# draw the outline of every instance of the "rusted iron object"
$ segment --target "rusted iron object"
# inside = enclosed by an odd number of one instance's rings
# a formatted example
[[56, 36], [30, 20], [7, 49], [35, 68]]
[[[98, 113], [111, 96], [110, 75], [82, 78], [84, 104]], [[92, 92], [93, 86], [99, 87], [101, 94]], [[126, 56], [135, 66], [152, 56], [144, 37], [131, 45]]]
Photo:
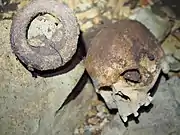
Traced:
[[[79, 26], [76, 18], [72, 10], [64, 4], [58, 2], [54, 0], [34, 0], [24, 8], [18, 11], [18, 13], [14, 16], [11, 28], [10, 36], [11, 46], [14, 53], [18, 58], [22, 62], [27, 66], [30, 71], [33, 71], [34, 69], [42, 71], [53, 70], [63, 66], [72, 58], [76, 51], [79, 34]], [[58, 21], [53, 24], [53, 27], [47, 28], [47, 32], [55, 31], [48, 38], [46, 34], [37, 35], [37, 33], [31, 35], [29, 30], [31, 26], [33, 21], [37, 18], [43, 18], [45, 16], [47, 17], [43, 23], [52, 19], [56, 19]], [[57, 30], [54, 30], [54, 25]], [[43, 20], [39, 19], [39, 22]]]

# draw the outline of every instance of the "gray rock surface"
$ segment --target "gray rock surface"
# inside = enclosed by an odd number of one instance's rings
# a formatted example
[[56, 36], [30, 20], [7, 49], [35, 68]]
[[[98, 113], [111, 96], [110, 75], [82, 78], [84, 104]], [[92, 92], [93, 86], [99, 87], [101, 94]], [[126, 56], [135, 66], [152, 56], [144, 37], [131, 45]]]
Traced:
[[104, 128], [102, 132], [102, 135], [156, 135], [179, 135], [180, 133], [180, 83], [180, 79], [176, 77], [174, 77], [167, 81], [162, 80], [165, 78], [161, 78], [161, 82], [158, 88], [154, 98], [153, 105], [149, 112], [142, 112], [139, 118], [139, 123], [137, 123], [133, 120], [129, 122], [127, 127], [125, 126], [124, 125], [118, 115], [116, 115], [112, 121], [105, 127]]
[[[57, 110], [59, 109], [78, 82], [84, 72], [84, 67], [82, 64], [78, 64], [75, 68], [65, 74], [59, 75], [53, 77], [45, 78], [40, 77], [36, 78], [33, 78], [30, 72], [25, 69], [16, 58], [12, 52], [10, 47], [9, 38], [9, 33], [11, 22], [10, 20], [0, 21], [0, 32], [1, 30], [0, 39], [0, 64], [1, 62], [0, 71], [0, 131], [0, 135], [50, 135], [54, 126], [56, 119], [55, 115]], [[84, 101], [84, 98], [88, 100], [91, 96], [92, 91], [89, 91], [87, 95], [83, 98], [82, 95], [77, 103]], [[61, 113], [62, 117], [65, 119], [69, 118], [70, 114], [65, 114], [70, 111], [66, 110], [64, 115]], [[71, 109], [74, 110], [78, 106], [74, 105]], [[73, 120], [77, 123], [76, 115]], [[78, 110], [84, 112], [82, 107]]]
[[[76, 127], [82, 123], [84, 120], [85, 122], [86, 115], [88, 111], [88, 109], [91, 104], [92, 100], [97, 100], [97, 96], [94, 90], [94, 88], [89, 80], [88, 81], [86, 85], [85, 85], [83, 89], [80, 93], [75, 100], [73, 100], [70, 102], [60, 110], [56, 116], [56, 120], [54, 122], [52, 130], [52, 134], [51, 135], [72, 135]], [[47, 134], [49, 135], [51, 134]]]
[[164, 40], [164, 39], [168, 34], [171, 31], [172, 25], [168, 18], [163, 18], [154, 14], [150, 8], [151, 7], [147, 7], [145, 8], [139, 8], [139, 9], [137, 8], [135, 12], [129, 17], [129, 19], [136, 20], [140, 22], [146, 26], [160, 42]]

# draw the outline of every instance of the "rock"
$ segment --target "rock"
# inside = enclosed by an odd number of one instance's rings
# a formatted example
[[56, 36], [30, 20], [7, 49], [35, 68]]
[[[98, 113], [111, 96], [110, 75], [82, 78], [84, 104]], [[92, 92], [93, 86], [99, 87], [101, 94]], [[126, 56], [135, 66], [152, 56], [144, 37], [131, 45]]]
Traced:
[[107, 2], [109, 1], [105, 0], [94, 0], [94, 6], [95, 4], [98, 8], [99, 9], [100, 9], [102, 13], [104, 10], [105, 10]]
[[79, 131], [80, 134], [83, 134], [84, 133], [84, 129], [82, 128], [80, 128]]
[[87, 32], [85, 31], [93, 27], [93, 25], [92, 21], [87, 21], [87, 22], [81, 25], [80, 27], [82, 32]]
[[[86, 2], [88, 1], [78, 4], [75, 11], [80, 12], [84, 12], [82, 11], [86, 12], [86, 10], [92, 8], [92, 3], [93, 5], [92, 1], [89, 3]], [[81, 0], [81, 2], [82, 2], [82, 1]]]
[[105, 17], [109, 19], [110, 21], [112, 19], [112, 15], [110, 11], [106, 11], [108, 12], [104, 12], [103, 15]]
[[[101, 19], [97, 18], [101, 15], [100, 12], [104, 9], [100, 6], [104, 5], [104, 3], [99, 3], [99, 1], [86, 0], [80, 1], [82, 0], [73, 0], [75, 1], [69, 0], [57, 0], [61, 2], [62, 1], [67, 4], [70, 8], [74, 10], [76, 16], [80, 25], [81, 31], [85, 32], [86, 31], [90, 28], [94, 27], [93, 26], [93, 23], [97, 24], [100, 23]], [[95, 20], [93, 19], [96, 18]]]
[[[97, 99], [97, 97], [93, 87], [90, 81], [89, 79], [87, 83], [77, 97], [73, 100], [72, 100], [67, 104], [60, 110], [59, 111], [55, 118], [55, 120], [53, 124], [53, 128], [51, 129], [52, 131], [52, 135], [71, 135], [75, 130], [76, 126], [81, 124], [83, 120], [84, 121], [85, 121], [85, 117], [87, 110], [88, 112], [88, 107], [90, 106], [93, 99]], [[84, 132], [84, 129], [82, 127], [81, 130], [78, 132], [80, 133]], [[77, 90], [79, 90], [78, 88]], [[77, 133], [77, 130], [76, 131]]]
[[17, 3], [15, 3], [11, 1], [4, 0], [0, 0], [0, 20], [8, 19], [12, 19], [12, 17], [16, 11], [18, 7], [18, 3], [19, 5], [18, 1]]
[[172, 73], [169, 73], [169, 76], [172, 76], [173, 72], [176, 72], [180, 71], [180, 51], [179, 46], [180, 48], [180, 43], [178, 39], [174, 36], [173, 35], [169, 35], [162, 44], [162, 47], [164, 51], [166, 56], [166, 60], [170, 62], [167, 63], [169, 63], [170, 71], [173, 71]]
[[106, 117], [100, 124], [100, 128], [102, 129], [109, 121]]
[[124, 4], [130, 2], [127, 0], [117, 0], [119, 1], [115, 0], [109, 0], [107, 4], [106, 3], [106, 8], [108, 8], [108, 12], [109, 10], [112, 14], [111, 15], [113, 19], [117, 19], [122, 20], [120, 19], [127, 18], [131, 13], [131, 11], [130, 6], [127, 6]]
[[98, 112], [97, 107], [98, 106], [102, 106], [98, 108], [103, 108], [101, 109], [103, 110], [99, 109], [101, 111], [105, 110], [103, 109], [104, 107], [106, 111], [105, 105], [104, 103], [96, 98], [91, 101], [91, 105], [88, 107], [88, 111], [86, 113], [86, 120], [80, 125], [78, 125], [75, 129], [74, 133], [76, 133], [78, 135], [83, 135], [81, 134], [86, 135], [90, 134], [93, 135], [95, 134], [99, 135], [101, 131], [105, 124], [106, 124], [110, 121], [108, 119], [112, 118], [111, 117], [111, 116], [108, 111], [106, 112]]
[[74, 135], [79, 135], [79, 129], [76, 128], [74, 132]]
[[169, 35], [164, 41], [161, 46], [162, 46], [163, 49], [166, 55], [173, 54], [175, 53], [178, 48], [179, 46], [180, 48], [180, 43], [178, 39], [172, 35]]
[[87, 114], [87, 117], [93, 117], [97, 114], [96, 110], [89, 110]]
[[132, 15], [131, 15], [127, 18], [134, 20], [136, 20], [140, 22], [146, 26], [155, 36], [159, 41], [163, 41], [164, 39], [171, 30], [172, 26], [172, 25], [168, 18], [163, 18], [153, 13], [150, 7], [145, 7], [147, 8], [137, 8], [137, 9], [133, 11]]
[[109, 0], [107, 4], [107, 8], [108, 7], [113, 9], [116, 5], [117, 7], [117, 0]]
[[180, 61], [180, 49], [177, 49], [174, 53], [173, 55], [176, 59]]
[[108, 111], [104, 104], [100, 104], [96, 106], [98, 112], [100, 112], [107, 113]]
[[172, 28], [171, 32], [172, 30], [172, 32], [178, 30], [176, 29], [180, 28], [180, 20], [175, 20], [174, 25]]
[[4, 1], [0, 0], [0, 6], [3, 6], [3, 2]]
[[92, 20], [95, 25], [100, 24], [104, 23], [103, 22], [102, 18], [100, 17], [94, 17], [96, 18], [92, 18], [94, 19]]
[[180, 84], [180, 80], [178, 77], [174, 77], [169, 80], [163, 83], [160, 83], [160, 86], [159, 86], [155, 95], [154, 101], [152, 106], [148, 108], [144, 108], [144, 112], [142, 109], [141, 112], [141, 117], [138, 118], [140, 119], [135, 121], [133, 120], [128, 122], [127, 128], [123, 123], [122, 123], [118, 115], [115, 115], [114, 119], [107, 125], [104, 128], [101, 134], [104, 135], [137, 135], [141, 134], [146, 135], [152, 135], [156, 134], [161, 135], [179, 134], [180, 132], [179, 125], [180, 127], [180, 112], [179, 114], [180, 96], [179, 90]]
[[84, 12], [78, 13], [76, 13], [76, 18], [77, 16], [78, 20], [84, 21], [84, 19], [87, 19], [85, 20], [94, 18], [99, 15], [99, 9], [95, 7], [93, 8], [92, 8]]
[[[41, 77], [33, 78], [31, 73], [27, 70], [24, 67], [16, 58], [12, 52], [10, 47], [9, 38], [9, 34], [11, 22], [10, 20], [0, 21], [0, 29], [1, 33], [0, 38], [0, 61], [1, 65], [0, 70], [0, 111], [0, 134], [3, 135], [7, 134], [10, 135], [30, 135], [28, 134], [36, 135], [40, 133], [49, 135], [52, 128], [56, 119], [55, 115], [57, 110], [59, 109], [78, 82], [84, 72], [84, 68], [82, 64], [78, 64], [75, 68], [66, 73], [52, 77], [45, 78]], [[82, 100], [79, 100], [79, 104], [83, 104]], [[89, 93], [93, 93], [90, 90]]]
[[98, 124], [100, 120], [98, 117], [91, 117], [93, 118], [89, 118], [87, 121], [89, 124], [94, 125]]
[[106, 115], [104, 112], [98, 112], [97, 115], [97, 117], [101, 118], [99, 119], [104, 119]]
[[83, 135], [92, 135], [95, 130], [96, 130], [94, 126], [90, 125], [91, 126], [86, 126], [84, 127], [84, 131]]
[[63, 1], [65, 3], [72, 9], [75, 11], [80, 12], [85, 11], [90, 8], [92, 7], [93, 3], [93, 1], [91, 0], [60, 0], [58, 1]]
[[88, 126], [87, 130], [86, 128], [83, 134], [84, 135], [92, 135], [92, 133], [90, 129], [89, 128]]

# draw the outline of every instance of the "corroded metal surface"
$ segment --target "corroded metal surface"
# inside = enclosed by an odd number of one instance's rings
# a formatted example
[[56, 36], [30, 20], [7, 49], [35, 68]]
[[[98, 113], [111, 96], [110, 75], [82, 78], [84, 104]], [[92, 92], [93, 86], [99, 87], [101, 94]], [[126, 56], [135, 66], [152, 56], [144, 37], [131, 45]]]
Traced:
[[[24, 8], [21, 10], [19, 10], [17, 14], [13, 19], [10, 36], [12, 48], [15, 54], [22, 62], [28, 66], [29, 70], [37, 69], [38, 70], [50, 70], [55, 69], [66, 64], [72, 57], [75, 53], [77, 48], [77, 43], [79, 35], [79, 28], [77, 20], [73, 13], [73, 11], [65, 5], [56, 1], [52, 0], [47, 1], [45, 0], [35, 0], [30, 3]], [[57, 18], [62, 23], [63, 27], [62, 29], [58, 29], [54, 34], [55, 38], [53, 39], [54, 38], [48, 39], [43, 37], [43, 41], [45, 45], [43, 48], [40, 44], [37, 48], [29, 44], [27, 40], [27, 31], [30, 24], [33, 19], [37, 16], [44, 13], [48, 13]], [[61, 39], [56, 38], [57, 37], [61, 37]], [[39, 37], [36, 38], [40, 39]]]

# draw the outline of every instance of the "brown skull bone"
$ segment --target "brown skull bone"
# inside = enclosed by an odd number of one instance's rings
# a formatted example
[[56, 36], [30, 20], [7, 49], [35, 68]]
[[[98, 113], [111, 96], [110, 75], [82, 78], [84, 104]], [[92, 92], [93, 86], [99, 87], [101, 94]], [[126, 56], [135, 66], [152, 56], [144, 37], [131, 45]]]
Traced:
[[[145, 26], [140, 23], [136, 21], [128, 20], [121, 20], [121, 21], [108, 25], [99, 31], [99, 33], [93, 38], [85, 60], [85, 66], [87, 71], [94, 83], [96, 90], [104, 99], [107, 105], [110, 109], [117, 108], [120, 116], [126, 123], [127, 119], [127, 115], [134, 114], [135, 117], [138, 116], [137, 110], [143, 105], [148, 106], [152, 100], [152, 98], [148, 92], [154, 85], [162, 69], [161, 62], [163, 58], [164, 53], [161, 47], [155, 38]], [[106, 90], [105, 87], [110, 87], [110, 90]]]

